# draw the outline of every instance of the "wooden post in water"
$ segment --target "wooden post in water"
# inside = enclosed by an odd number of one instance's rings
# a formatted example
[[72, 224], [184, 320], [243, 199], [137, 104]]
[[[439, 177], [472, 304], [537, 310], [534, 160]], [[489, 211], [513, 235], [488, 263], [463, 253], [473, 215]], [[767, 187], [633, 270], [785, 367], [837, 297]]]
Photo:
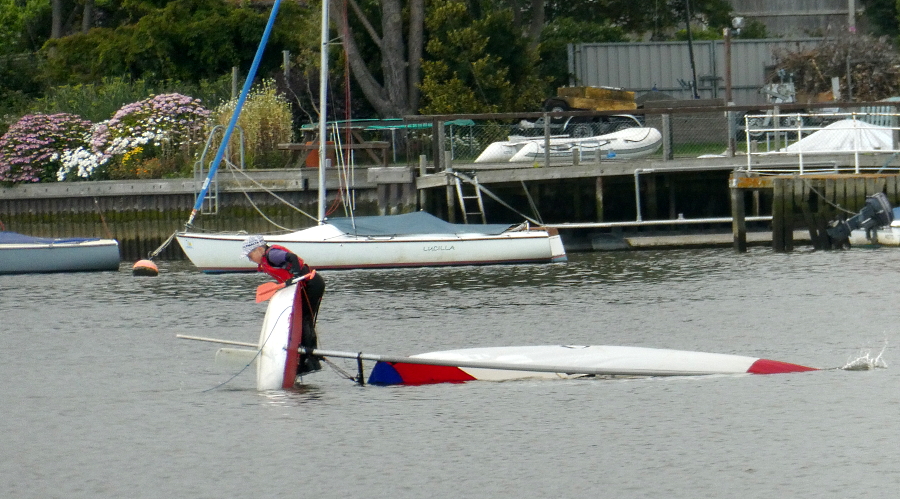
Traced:
[[785, 214], [787, 210], [785, 206], [789, 202], [786, 198], [786, 183], [784, 178], [775, 178], [773, 184], [772, 233], [772, 247], [775, 252], [783, 252], [788, 251], [788, 244], [786, 232], [786, 225], [788, 225]]
[[747, 251], [746, 227], [744, 197], [744, 191], [736, 186], [736, 177], [744, 175], [735, 172], [731, 181], [731, 206], [733, 239], [733, 248], [738, 252], [743, 253]]
[[[446, 175], [446, 190], [447, 212], [447, 221], [454, 224], [456, 220], [455, 183], [455, 179], [450, 177], [452, 175]], [[445, 170], [449, 173], [453, 171], [450, 161], [449, 151], [445, 157], [443, 163], [446, 167]]]
[[[428, 204], [428, 189], [417, 189], [418, 193], [418, 203], [417, 210], [425, 210]], [[419, 178], [427, 174], [427, 159], [426, 155], [422, 154], [419, 157]]]

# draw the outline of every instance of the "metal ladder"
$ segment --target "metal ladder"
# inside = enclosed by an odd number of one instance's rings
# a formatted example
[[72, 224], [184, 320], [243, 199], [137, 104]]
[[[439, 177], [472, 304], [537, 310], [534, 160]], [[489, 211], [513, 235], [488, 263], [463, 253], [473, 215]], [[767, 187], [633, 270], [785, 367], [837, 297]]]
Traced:
[[465, 172], [471, 174], [471, 177], [456, 170], [454, 177], [456, 188], [464, 223], [468, 225], [470, 216], [480, 216], [482, 224], [486, 223], [483, 200], [480, 187], [475, 172]]
[[[194, 163], [195, 198], [199, 195], [205, 182], [213, 160], [208, 158], [209, 153], [215, 153], [214, 148], [218, 148], [215, 142], [217, 134], [220, 141], [224, 137], [225, 127], [217, 124], [209, 133], [205, 146], [198, 161]], [[219, 202], [218, 187], [218, 171], [209, 180], [209, 185], [201, 205], [201, 214], [214, 215], [218, 213]], [[244, 132], [240, 126], [236, 126], [239, 136], [240, 149], [239, 153], [240, 169], [244, 170]], [[227, 164], [230, 156], [230, 147], [222, 161]]]

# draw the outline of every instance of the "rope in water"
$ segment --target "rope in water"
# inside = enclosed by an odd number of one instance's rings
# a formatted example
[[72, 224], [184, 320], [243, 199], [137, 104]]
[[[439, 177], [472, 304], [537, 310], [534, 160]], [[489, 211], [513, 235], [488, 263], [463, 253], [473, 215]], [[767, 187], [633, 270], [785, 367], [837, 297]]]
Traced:
[[[274, 326], [269, 334], [257, 350], [256, 354], [242, 369], [226, 380], [215, 386], [202, 391], [201, 393], [205, 393], [219, 388], [232, 381], [245, 371], [259, 356], [271, 336]], [[275, 322], [278, 323], [285, 312], [291, 308], [285, 308], [278, 317]]]

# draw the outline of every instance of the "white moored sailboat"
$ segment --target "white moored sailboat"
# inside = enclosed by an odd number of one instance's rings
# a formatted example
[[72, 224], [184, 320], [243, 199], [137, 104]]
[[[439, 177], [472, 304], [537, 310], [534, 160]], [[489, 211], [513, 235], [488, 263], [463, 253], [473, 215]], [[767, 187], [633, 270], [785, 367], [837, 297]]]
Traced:
[[[318, 213], [318, 226], [299, 231], [265, 237], [268, 243], [282, 245], [299, 255], [315, 269], [332, 269], [518, 263], [546, 263], [567, 261], [566, 253], [557, 230], [526, 225], [450, 224], [424, 212], [390, 216], [378, 216], [325, 219], [325, 190], [326, 141], [320, 140], [319, 152]], [[206, 272], [255, 271], [256, 265], [240, 256], [241, 243], [247, 236], [246, 232], [218, 233], [193, 232], [187, 230], [174, 234], [188, 258], [200, 269]], [[186, 225], [188, 229], [200, 208], [219, 165], [232, 132], [276, 14], [280, 0], [276, 0], [270, 19], [233, 116]], [[327, 84], [328, 2], [323, 2], [322, 16], [319, 137], [326, 137], [326, 94]]]
[[[496, 224], [451, 224], [423, 212], [400, 215], [333, 219], [324, 224], [292, 233], [265, 236], [266, 242], [284, 246], [300, 256], [312, 267], [320, 270], [331, 269], [370, 268], [564, 262], [567, 258], [560, 236], [554, 229], [531, 228], [526, 224], [515, 226]], [[241, 245], [247, 234], [179, 233], [176, 237], [184, 252], [199, 269], [205, 272], [229, 272], [256, 271], [256, 264], [241, 256]]]

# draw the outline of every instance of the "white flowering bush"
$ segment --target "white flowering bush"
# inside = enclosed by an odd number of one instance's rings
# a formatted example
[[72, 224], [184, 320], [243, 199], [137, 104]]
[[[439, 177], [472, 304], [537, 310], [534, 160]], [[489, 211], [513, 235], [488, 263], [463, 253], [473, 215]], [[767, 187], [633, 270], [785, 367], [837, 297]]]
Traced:
[[121, 107], [111, 119], [93, 126], [89, 145], [65, 152], [61, 157], [62, 165], [56, 177], [61, 181], [76, 177], [87, 179], [95, 179], [105, 175], [111, 178], [157, 178], [186, 167], [191, 161], [195, 147], [202, 142], [202, 135], [207, 126], [210, 111], [203, 107], [198, 99], [175, 93], [158, 95]]
[[67, 151], [87, 146], [91, 135], [91, 123], [73, 114], [59, 113], [50, 115], [46, 114], [33, 114], [22, 117], [0, 138], [0, 182], [11, 184], [20, 183], [30, 183], [54, 180], [64, 161], [63, 157]]

